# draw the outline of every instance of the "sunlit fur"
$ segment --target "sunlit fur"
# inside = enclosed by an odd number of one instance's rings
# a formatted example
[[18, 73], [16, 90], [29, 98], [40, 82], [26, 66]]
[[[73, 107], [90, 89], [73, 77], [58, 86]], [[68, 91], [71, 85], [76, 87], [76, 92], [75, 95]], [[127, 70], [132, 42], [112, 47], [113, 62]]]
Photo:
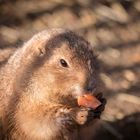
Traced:
[[[78, 108], [76, 98], [86, 92], [86, 87], [90, 84], [94, 84], [94, 92], [98, 92], [98, 73], [96, 59], [93, 52], [92, 48], [89, 43], [82, 38], [69, 31], [61, 29], [53, 29], [44, 31], [34, 36], [15, 52], [10, 58], [7, 63], [1, 68], [0, 73], [0, 117], [2, 118], [3, 132], [5, 139], [14, 140], [60, 140], [67, 139], [72, 140], [72, 139], [76, 140], [80, 138], [77, 129], [82, 128], [82, 125], [77, 127], [76, 120], [74, 123], [76, 124], [76, 128], [72, 128], [72, 132], [67, 130], [61, 123], [61, 114], [62, 118], [66, 118], [70, 116], [72, 112], [70, 111]], [[68, 63], [68, 67], [63, 67], [60, 63], [60, 59], [64, 59]]]

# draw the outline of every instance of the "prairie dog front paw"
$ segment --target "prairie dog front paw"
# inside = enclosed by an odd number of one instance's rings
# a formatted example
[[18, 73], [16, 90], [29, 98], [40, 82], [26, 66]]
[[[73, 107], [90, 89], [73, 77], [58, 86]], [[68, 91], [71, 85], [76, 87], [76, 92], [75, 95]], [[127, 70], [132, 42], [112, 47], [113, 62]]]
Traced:
[[87, 122], [89, 113], [88, 114], [89, 110], [90, 109], [83, 107], [78, 108], [80, 107], [76, 108], [62, 108], [57, 111], [56, 116], [57, 123], [61, 124], [63, 126], [72, 125], [70, 126], [75, 125], [79, 124], [77, 125], [82, 125], [86, 123]]
[[63, 126], [73, 125], [74, 123], [73, 118], [71, 116], [71, 110], [73, 109], [65, 107], [64, 108], [60, 108], [56, 113], [56, 119], [57, 123]]
[[88, 116], [89, 112], [88, 114], [89, 109], [87, 108], [77, 108], [75, 113], [75, 117], [74, 120], [80, 125], [82, 125], [86, 123], [88, 119]]

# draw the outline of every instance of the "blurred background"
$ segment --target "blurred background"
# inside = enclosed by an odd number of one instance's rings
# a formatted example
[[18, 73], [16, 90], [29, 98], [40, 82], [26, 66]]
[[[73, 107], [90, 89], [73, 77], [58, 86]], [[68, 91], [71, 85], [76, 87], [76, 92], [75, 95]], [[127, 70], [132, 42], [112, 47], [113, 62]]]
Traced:
[[103, 121], [95, 136], [94, 140], [140, 140], [140, 69], [140, 0], [0, 0], [0, 64], [3, 64], [16, 49], [20, 45], [34, 34], [46, 28], [59, 27], [71, 29], [81, 35], [93, 45], [99, 56], [102, 68], [101, 78], [107, 88], [104, 92], [108, 102], [105, 110], [102, 116]]

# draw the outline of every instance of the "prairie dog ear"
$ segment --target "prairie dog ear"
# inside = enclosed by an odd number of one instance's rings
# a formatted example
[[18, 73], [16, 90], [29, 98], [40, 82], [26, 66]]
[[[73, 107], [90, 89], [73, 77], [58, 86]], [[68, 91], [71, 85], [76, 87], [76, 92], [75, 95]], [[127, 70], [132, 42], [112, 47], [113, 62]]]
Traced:
[[33, 55], [40, 56], [41, 56], [45, 54], [47, 50], [47, 43], [49, 40], [53, 40], [53, 38], [54, 38], [58, 35], [66, 32], [66, 30], [59, 28], [55, 28], [57, 29], [53, 29], [45, 30], [35, 35], [28, 41], [26, 43], [24, 46], [26, 50], [27, 48], [28, 52], [33, 53], [35, 54]]
[[18, 49], [17, 50], [11, 57], [9, 60], [10, 67], [15, 67], [16, 64], [16, 68], [20, 67], [21, 68], [22, 66], [24, 70], [25, 66], [27, 66], [31, 64], [32, 62], [36, 60], [36, 58], [46, 54], [47, 50], [47, 45], [48, 47], [47, 43], [49, 40], [53, 40], [54, 39], [61, 34], [65, 33], [66, 31], [65, 29], [58, 28], [54, 29], [45, 30], [35, 35], [28, 41], [24, 44], [22, 45], [24, 46]]

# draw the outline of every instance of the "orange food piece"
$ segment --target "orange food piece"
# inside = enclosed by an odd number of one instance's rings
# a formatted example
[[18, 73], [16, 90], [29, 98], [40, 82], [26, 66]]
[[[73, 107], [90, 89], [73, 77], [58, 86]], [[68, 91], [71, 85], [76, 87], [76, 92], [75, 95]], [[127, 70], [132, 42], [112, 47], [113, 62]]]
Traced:
[[92, 95], [88, 94], [86, 94], [77, 98], [79, 99], [77, 101], [79, 106], [89, 107], [93, 109], [96, 109], [100, 104], [101, 106], [101, 103], [97, 98]]

